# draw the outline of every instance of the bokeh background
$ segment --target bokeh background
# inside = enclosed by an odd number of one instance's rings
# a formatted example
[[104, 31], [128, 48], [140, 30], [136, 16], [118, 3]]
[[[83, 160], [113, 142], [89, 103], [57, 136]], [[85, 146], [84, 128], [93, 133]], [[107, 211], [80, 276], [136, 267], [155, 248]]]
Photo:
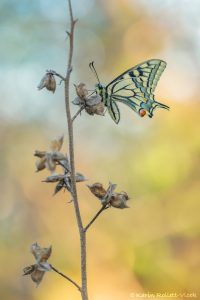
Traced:
[[[129, 210], [110, 209], [98, 219], [88, 234], [88, 275], [90, 300], [128, 300], [134, 297], [134, 293], [195, 293], [199, 296], [200, 260], [199, 218], [200, 180], [199, 96], [200, 40], [199, 0], [121, 0], [83, 1], [73, 0], [74, 13], [79, 20], [76, 30], [72, 83], [85, 82], [90, 89], [97, 83], [87, 64], [94, 60], [102, 83], [107, 83], [129, 67], [151, 58], [159, 58], [167, 61], [168, 65], [159, 82], [156, 92], [156, 99], [170, 106], [172, 111], [157, 110], [153, 119], [139, 117], [121, 104], [121, 122], [117, 127], [109, 117], [90, 117], [84, 113], [76, 120], [75, 127], [76, 162], [77, 170], [85, 174], [90, 183], [100, 181], [106, 186], [110, 180], [118, 184], [118, 190], [126, 190], [131, 198]], [[0, 112], [1, 160], [0, 259], [1, 263], [0, 282], [1, 298], [5, 300], [79, 299], [79, 294], [69, 283], [53, 272], [46, 274], [40, 287], [36, 289], [28, 277], [22, 277], [22, 268], [35, 262], [28, 249], [35, 240], [43, 246], [53, 245], [51, 263], [60, 270], [79, 281], [79, 243], [72, 204], [66, 204], [71, 199], [67, 193], [52, 196], [54, 186], [40, 182], [49, 174], [45, 171], [35, 174], [34, 149], [47, 149], [51, 139], [65, 133], [65, 144], [62, 151], [67, 152], [66, 124], [62, 85], [58, 86], [55, 95], [43, 90], [38, 93], [37, 86], [46, 69], [52, 69], [65, 74], [68, 45], [66, 33], [69, 23], [66, 1], [40, 0], [32, 1], [0, 0], [0, 70], [0, 92], [1, 108]], [[84, 184], [79, 184], [80, 203], [85, 224], [101, 206]], [[71, 85], [71, 99], [75, 98], [75, 90]], [[180, 294], [177, 299], [183, 299]]]

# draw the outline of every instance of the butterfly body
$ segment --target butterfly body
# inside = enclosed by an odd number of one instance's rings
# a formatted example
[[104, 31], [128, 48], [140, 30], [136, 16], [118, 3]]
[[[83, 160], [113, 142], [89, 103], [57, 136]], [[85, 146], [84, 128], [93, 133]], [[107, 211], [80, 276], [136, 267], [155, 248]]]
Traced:
[[153, 114], [154, 109], [158, 107], [163, 108], [169, 110], [169, 107], [166, 105], [156, 101], [153, 94], [158, 81], [160, 77], [166, 66], [166, 64], [163, 60], [153, 59], [142, 63], [126, 71], [116, 78], [106, 86], [104, 86], [100, 83], [96, 85], [95, 91], [100, 95], [105, 106], [106, 106], [111, 117], [115, 123], [119, 123], [120, 119], [120, 112], [117, 103], [119, 102], [123, 103], [133, 110], [142, 117], [147, 114], [151, 118]]

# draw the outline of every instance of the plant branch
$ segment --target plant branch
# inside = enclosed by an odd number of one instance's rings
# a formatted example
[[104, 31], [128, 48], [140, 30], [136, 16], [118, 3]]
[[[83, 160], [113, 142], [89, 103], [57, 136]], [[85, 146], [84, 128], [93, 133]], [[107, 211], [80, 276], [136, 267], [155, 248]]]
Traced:
[[72, 69], [72, 61], [74, 45], [74, 30], [76, 22], [73, 17], [72, 7], [71, 4], [71, 0], [68, 0], [68, 4], [70, 17], [70, 32], [68, 32], [69, 40], [69, 50], [67, 68], [66, 76], [65, 81], [65, 102], [67, 121], [68, 128], [69, 144], [70, 165], [71, 169], [71, 188], [72, 186], [71, 192], [73, 199], [74, 208], [78, 227], [80, 240], [81, 256], [81, 279], [82, 283], [81, 290], [82, 300], [88, 300], [87, 287], [86, 259], [86, 237], [83, 226], [78, 200], [76, 184], [75, 171], [74, 145], [73, 132], [73, 123], [71, 117], [70, 105], [69, 96], [69, 90], [70, 76]]
[[86, 232], [89, 228], [94, 222], [98, 217], [105, 209], [109, 208], [109, 206], [107, 206], [107, 204], [101, 207], [101, 208], [95, 215], [87, 225], [85, 226], [84, 231]]
[[81, 292], [81, 288], [76, 282], [66, 275], [59, 271], [54, 267], [51, 265], [50, 265], [52, 270], [56, 272], [58, 274], [63, 277], [70, 282], [75, 286], [76, 286], [79, 291]]
[[83, 106], [85, 105], [81, 106], [74, 116], [72, 118], [72, 123], [76, 118], [76, 117], [80, 114], [83, 109], [84, 111], [85, 106]]
[[73, 129], [71, 118], [70, 104], [69, 101], [69, 89], [70, 75], [72, 68], [72, 58], [73, 54], [74, 36], [74, 28], [75, 24], [72, 13], [71, 2], [72, 1], [68, 0], [69, 6], [71, 24], [69, 37], [70, 44], [69, 55], [68, 60], [66, 77], [65, 84], [65, 101], [67, 120], [68, 127], [69, 143], [70, 164], [71, 170], [72, 195], [73, 197], [75, 209], [77, 220], [78, 225], [80, 230], [83, 228], [78, 201], [76, 185], [75, 174], [75, 167], [74, 150]]

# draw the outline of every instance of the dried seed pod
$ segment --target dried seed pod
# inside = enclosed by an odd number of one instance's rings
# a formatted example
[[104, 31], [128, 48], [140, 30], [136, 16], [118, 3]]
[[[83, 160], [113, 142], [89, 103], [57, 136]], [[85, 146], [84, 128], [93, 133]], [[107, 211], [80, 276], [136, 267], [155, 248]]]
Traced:
[[129, 198], [126, 192], [121, 192], [119, 193], [113, 193], [113, 194], [110, 200], [110, 205], [116, 208], [124, 209], [125, 208], [129, 208], [126, 203], [129, 199]]
[[97, 115], [102, 115], [103, 117], [104, 113], [105, 107], [103, 102], [101, 102], [92, 106], [86, 106], [85, 109], [88, 114], [92, 115], [96, 114]]
[[42, 181], [48, 183], [57, 182], [64, 179], [65, 177], [65, 175], [61, 174], [54, 174], [49, 176], [44, 180]]
[[93, 95], [87, 98], [86, 102], [87, 106], [93, 106], [98, 104], [102, 102], [102, 99], [100, 95], [98, 94], [94, 95]]
[[87, 98], [88, 92], [88, 91], [85, 84], [83, 83], [81, 83], [77, 85], [74, 84], [76, 90], [77, 96], [81, 98], [83, 100]]
[[37, 287], [41, 282], [45, 273], [45, 271], [43, 271], [39, 270], [37, 265], [36, 264], [36, 268], [31, 274], [31, 280], [32, 278], [33, 282], [37, 283], [36, 284]]
[[51, 72], [47, 72], [41, 80], [40, 84], [38, 85], [38, 89], [40, 90], [44, 88], [46, 88], [48, 90], [53, 92], [54, 93], [56, 89], [56, 81], [54, 76]]
[[48, 170], [52, 173], [55, 171], [56, 167], [56, 163], [53, 159], [52, 157], [52, 153], [47, 153], [46, 156], [45, 166], [47, 169]]
[[107, 190], [105, 195], [101, 201], [103, 206], [104, 205], [110, 204], [111, 196], [112, 198], [113, 193], [117, 186], [116, 184], [112, 184], [110, 181], [109, 186]]
[[30, 248], [30, 252], [34, 255], [35, 259], [38, 260], [38, 255], [39, 257], [41, 247], [36, 243], [38, 242], [34, 243], [33, 243]]
[[60, 180], [57, 184], [54, 190], [54, 194], [53, 195], [57, 194], [59, 192], [64, 188], [65, 188], [65, 181], [64, 180]]
[[40, 258], [40, 262], [46, 262], [50, 256], [52, 252], [52, 246], [47, 247], [49, 248], [41, 248]]
[[86, 181], [89, 179], [85, 178], [86, 177], [82, 174], [77, 172], [75, 176], [76, 182], [81, 182]]
[[36, 161], [35, 163], [36, 167], [36, 171], [38, 172], [46, 168], [46, 157], [43, 157], [37, 160]]
[[46, 262], [47, 260], [50, 256], [52, 251], [52, 247], [50, 245], [48, 248], [44, 248], [40, 247], [37, 243], [35, 243], [31, 245], [31, 249], [30, 250], [32, 254], [33, 254], [35, 258], [38, 263], [42, 262]]
[[95, 196], [101, 200], [103, 199], [106, 194], [106, 191], [101, 183], [95, 183], [91, 185], [87, 185], [90, 190]]

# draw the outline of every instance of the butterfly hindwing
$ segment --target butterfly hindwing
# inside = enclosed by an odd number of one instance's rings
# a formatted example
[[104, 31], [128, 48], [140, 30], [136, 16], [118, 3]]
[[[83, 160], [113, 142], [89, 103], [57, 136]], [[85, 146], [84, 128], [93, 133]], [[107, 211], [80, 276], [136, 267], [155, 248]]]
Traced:
[[117, 125], [119, 123], [120, 119], [120, 113], [119, 109], [117, 105], [114, 101], [110, 101], [109, 105], [107, 105], [107, 108], [109, 113], [111, 117]]

